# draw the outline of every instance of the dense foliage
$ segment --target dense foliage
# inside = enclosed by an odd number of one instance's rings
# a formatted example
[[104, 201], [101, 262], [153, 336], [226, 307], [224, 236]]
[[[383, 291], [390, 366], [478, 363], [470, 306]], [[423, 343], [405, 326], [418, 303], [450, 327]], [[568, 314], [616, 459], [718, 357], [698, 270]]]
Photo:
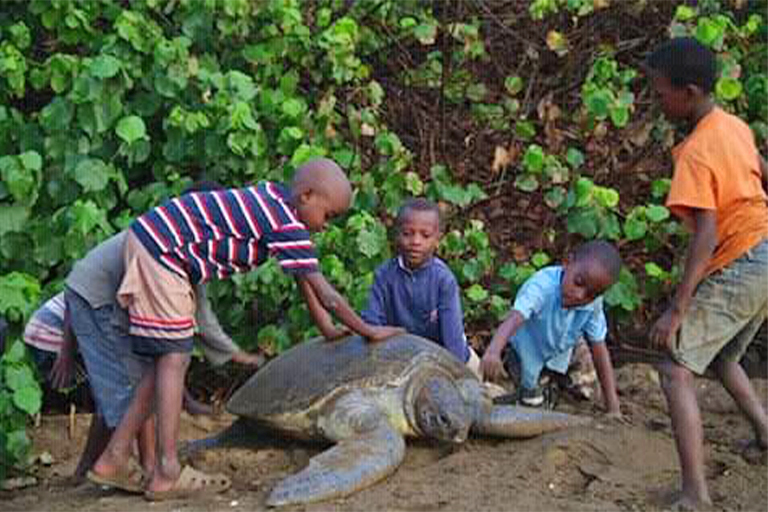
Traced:
[[[642, 194], [627, 196], [613, 170], [636, 154], [665, 154], [674, 137], [673, 129], [653, 112], [638, 64], [646, 51], [668, 35], [692, 34], [718, 52], [722, 73], [715, 90], [718, 102], [749, 120], [764, 149], [768, 126], [765, 21], [758, 2], [702, 0], [698, 2], [581, 0], [430, 2], [415, 0], [135, 0], [33, 0], [4, 3], [0, 18], [0, 313], [10, 320], [15, 339], [40, 300], [58, 291], [72, 263], [98, 242], [124, 228], [137, 215], [201, 177], [238, 187], [261, 179], [288, 180], [298, 164], [315, 155], [328, 155], [347, 169], [357, 191], [351, 213], [317, 238], [324, 272], [358, 309], [363, 305], [374, 268], [392, 253], [388, 238], [392, 215], [405, 197], [421, 194], [441, 202], [449, 224], [440, 251], [460, 279], [469, 330], [493, 325], [506, 311], [517, 287], [538, 268], [558, 260], [573, 242], [598, 236], [617, 241], [628, 264], [607, 298], [615, 321], [641, 320], [679, 275], [674, 253], [684, 235], [662, 203], [668, 186], [668, 167], [628, 175], [643, 184]], [[313, 332], [293, 282], [272, 263], [211, 288], [222, 322], [244, 348], [276, 353]], [[18, 342], [0, 360], [0, 454], [3, 461], [22, 461], [27, 447], [23, 418], [41, 406]], [[495, 222], [515, 229], [516, 214], [543, 215], [552, 221], [532, 226], [538, 236], [521, 252], [494, 238]], [[455, 155], [488, 132], [494, 135], [481, 173], [458, 165]], [[663, 30], [630, 37], [610, 28], [610, 19], [636, 20], [652, 18]], [[515, 198], [520, 210], [498, 218], [477, 213], [502, 193]], [[397, 114], [421, 109], [421, 101], [437, 113], [427, 130]], [[506, 45], [525, 49], [500, 63], [496, 56], [500, 33]], [[252, 300], [257, 299], [258, 319], [251, 318]]]

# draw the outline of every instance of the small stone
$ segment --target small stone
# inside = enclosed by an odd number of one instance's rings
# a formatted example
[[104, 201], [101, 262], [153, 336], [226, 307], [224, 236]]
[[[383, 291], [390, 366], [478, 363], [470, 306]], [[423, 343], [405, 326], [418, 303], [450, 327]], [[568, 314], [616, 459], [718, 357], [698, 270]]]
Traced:
[[41, 453], [38, 457], [39, 462], [43, 465], [45, 466], [49, 466], [53, 464], [54, 460], [51, 454], [47, 451]]
[[235, 507], [240, 503], [236, 500], [232, 500], [229, 505], [231, 506], [229, 507]]

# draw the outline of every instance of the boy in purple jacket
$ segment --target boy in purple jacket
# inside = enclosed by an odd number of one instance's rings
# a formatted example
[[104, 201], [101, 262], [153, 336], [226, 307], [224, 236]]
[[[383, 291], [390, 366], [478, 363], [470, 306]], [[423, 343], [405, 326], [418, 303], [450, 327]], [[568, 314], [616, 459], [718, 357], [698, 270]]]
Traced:
[[456, 279], [447, 264], [434, 255], [442, 234], [440, 213], [437, 205], [427, 199], [415, 198], [404, 203], [398, 213], [396, 220], [398, 255], [380, 266], [376, 271], [373, 285], [369, 295], [367, 307], [361, 314], [364, 320], [375, 325], [393, 325], [403, 327], [410, 333], [432, 340], [445, 348], [479, 377], [479, 357], [468, 344], [465, 335], [459, 289]]

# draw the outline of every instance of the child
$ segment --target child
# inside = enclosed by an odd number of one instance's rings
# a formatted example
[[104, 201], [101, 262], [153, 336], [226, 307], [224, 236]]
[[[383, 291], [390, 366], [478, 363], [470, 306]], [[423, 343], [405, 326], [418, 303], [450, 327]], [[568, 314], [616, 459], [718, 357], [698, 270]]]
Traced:
[[155, 500], [186, 496], [203, 492], [219, 492], [229, 488], [229, 479], [222, 475], [207, 475], [189, 467], [181, 468], [176, 451], [183, 381], [188, 365], [194, 321], [194, 292], [192, 285], [250, 270], [264, 262], [268, 256], [275, 256], [284, 272], [295, 275], [314, 321], [328, 339], [344, 333], [332, 324], [330, 310], [351, 330], [375, 341], [402, 332], [397, 328], [372, 326], [362, 321], [320, 272], [309, 232], [324, 230], [325, 222], [349, 209], [352, 191], [345, 173], [330, 159], [317, 159], [300, 166], [289, 189], [268, 181], [248, 188], [188, 194], [165, 202], [134, 221], [125, 240], [126, 273], [117, 294], [118, 302], [129, 310], [131, 342], [134, 351], [150, 358], [153, 365], [143, 375], [130, 404], [107, 447], [88, 475], [93, 481], [104, 482], [126, 471], [132, 442], [154, 405], [157, 410], [159, 455], [154, 471], [145, 486], [145, 499]]
[[716, 77], [715, 58], [711, 51], [692, 38], [677, 38], [659, 47], [647, 59], [645, 68], [666, 117], [687, 126], [691, 133], [673, 149], [674, 173], [666, 204], [692, 232], [686, 257], [683, 275], [672, 302], [650, 331], [651, 344], [668, 352], [672, 359], [659, 365], [662, 386], [667, 402], [681, 467], [682, 491], [677, 506], [683, 508], [709, 507], [711, 500], [705, 479], [702, 423], [695, 393], [694, 376], [711, 367], [753, 427], [756, 438], [745, 455], [765, 455], [768, 444], [768, 417], [739, 361], [766, 316], [768, 309], [768, 209], [766, 202], [768, 171], [756, 148], [751, 130], [743, 121], [717, 107], [710, 96]]
[[543, 405], [544, 399], [538, 377], [545, 367], [559, 373], [566, 373], [572, 350], [582, 335], [590, 343], [595, 367], [601, 386], [607, 412], [610, 416], [620, 417], [619, 404], [609, 352], [604, 342], [607, 332], [601, 294], [617, 280], [621, 265], [621, 261], [617, 251], [611, 244], [601, 241], [591, 241], [578, 246], [562, 266], [551, 266], [540, 270], [525, 282], [517, 294], [512, 311], [497, 330], [481, 361], [483, 377], [494, 379], [505, 371], [501, 356], [504, 346], [509, 343], [512, 379], [517, 379], [519, 366], [518, 399], [522, 404], [535, 407]]
[[[132, 394], [148, 362], [132, 353], [125, 329], [119, 325], [123, 316], [115, 303], [116, 293], [125, 272], [123, 250], [127, 232], [121, 232], [100, 244], [74, 265], [66, 280], [64, 303], [56, 311], [62, 314], [66, 311], [69, 325], [74, 334], [70, 339], [72, 343], [63, 345], [74, 353], [76, 340], [85, 363], [96, 409], [83, 453], [75, 475], [84, 476], [104, 449], [113, 431], [128, 408]], [[241, 351], [222, 329], [207, 298], [205, 287], [201, 285], [195, 289], [196, 302], [195, 313], [199, 329], [199, 339], [206, 357], [216, 365], [230, 361], [254, 366], [259, 364], [260, 357]], [[154, 426], [152, 421], [147, 421], [138, 438], [139, 460], [146, 472], [152, 472], [155, 464]], [[195, 414], [205, 411], [205, 406], [195, 401], [185, 387], [184, 394], [184, 407], [189, 412]], [[221, 187], [213, 183], [199, 182], [192, 185], [187, 191], [207, 190]], [[121, 475], [124, 481], [136, 483], [141, 477], [134, 471]]]
[[463, 323], [463, 317], [457, 281], [448, 266], [434, 254], [439, 244], [442, 233], [440, 213], [436, 204], [426, 199], [418, 198], [409, 200], [400, 207], [396, 219], [396, 239], [398, 255], [376, 269], [374, 283], [369, 294], [367, 307], [361, 315], [364, 320], [373, 325], [390, 325], [401, 326], [409, 332], [434, 341], [448, 350], [479, 377], [479, 357], [467, 343]]
[[23, 339], [42, 377], [50, 384], [53, 389], [60, 389], [70, 386], [73, 380], [75, 366], [74, 362], [75, 350], [71, 328], [66, 321], [64, 295], [62, 291], [48, 300], [38, 308], [27, 323], [24, 330]]

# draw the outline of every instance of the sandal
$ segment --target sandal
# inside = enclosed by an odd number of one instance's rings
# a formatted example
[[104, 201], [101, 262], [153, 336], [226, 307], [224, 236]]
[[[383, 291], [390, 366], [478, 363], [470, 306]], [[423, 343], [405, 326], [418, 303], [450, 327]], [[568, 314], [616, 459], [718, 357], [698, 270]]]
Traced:
[[126, 492], [137, 494], [144, 492], [145, 479], [145, 475], [138, 464], [129, 462], [128, 466], [122, 468], [116, 474], [109, 476], [100, 475], [91, 470], [87, 471], [86, 478], [96, 485], [119, 489]]
[[166, 500], [187, 498], [204, 494], [215, 494], [226, 491], [231, 485], [231, 480], [225, 475], [221, 474], [213, 475], [209, 475], [195, 469], [187, 465], [182, 470], [177, 480], [171, 489], [164, 491], [154, 491], [146, 490], [143, 497], [148, 501], [162, 501]]

